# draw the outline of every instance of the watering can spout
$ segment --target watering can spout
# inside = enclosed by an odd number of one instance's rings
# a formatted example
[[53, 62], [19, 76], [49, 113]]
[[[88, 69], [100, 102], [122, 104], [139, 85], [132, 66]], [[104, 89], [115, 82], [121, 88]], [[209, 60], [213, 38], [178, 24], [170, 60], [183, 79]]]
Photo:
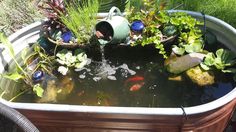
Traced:
[[115, 44], [119, 43], [124, 42], [129, 35], [130, 34], [130, 30], [129, 23], [127, 19], [123, 17], [120, 11], [117, 7], [112, 7], [109, 12], [108, 16], [104, 19], [98, 22], [95, 27], [96, 32], [95, 34], [98, 39], [99, 44], [103, 45], [110, 44]]

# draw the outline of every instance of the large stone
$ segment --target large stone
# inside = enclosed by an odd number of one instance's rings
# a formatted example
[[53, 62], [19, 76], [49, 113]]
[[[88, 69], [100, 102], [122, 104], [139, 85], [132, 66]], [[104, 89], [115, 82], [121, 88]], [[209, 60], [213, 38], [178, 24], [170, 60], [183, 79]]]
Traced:
[[190, 69], [186, 71], [187, 76], [193, 81], [191, 82], [198, 84], [199, 86], [203, 86], [212, 85], [214, 82], [215, 84], [215, 76], [213, 72], [211, 71], [205, 71], [201, 68], [199, 67], [201, 66], [197, 66], [195, 67]]
[[169, 71], [171, 73], [178, 74], [183, 72], [191, 68], [200, 64], [203, 60], [205, 56], [205, 54], [199, 53], [192, 53], [179, 57], [169, 57], [165, 62], [166, 68], [167, 66], [167, 71]]

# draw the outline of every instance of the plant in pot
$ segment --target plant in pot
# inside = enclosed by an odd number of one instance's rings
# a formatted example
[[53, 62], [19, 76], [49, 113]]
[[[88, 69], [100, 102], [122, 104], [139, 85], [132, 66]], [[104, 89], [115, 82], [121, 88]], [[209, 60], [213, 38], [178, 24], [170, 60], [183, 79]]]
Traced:
[[[130, 27], [137, 25], [137, 27], [142, 28], [138, 30], [140, 31], [133, 31], [131, 35], [131, 40], [137, 36], [138, 34], [139, 38], [133, 39], [136, 41], [131, 41], [131, 45], [134, 46], [139, 45], [146, 46], [144, 45], [154, 44], [156, 48], [160, 50], [159, 53], [163, 55], [164, 58], [168, 58], [166, 53], [164, 44], [174, 40], [174, 39], [179, 38], [177, 41], [185, 41], [182, 43], [180, 42], [178, 46], [187, 44], [184, 42], [189, 38], [193, 40], [187, 40], [196, 43], [198, 42], [200, 44], [194, 44], [201, 48], [202, 47], [202, 43], [201, 39], [202, 34], [198, 26], [202, 25], [201, 22], [200, 22], [184, 13], [177, 13], [169, 14], [165, 11], [160, 9], [164, 8], [158, 6], [160, 5], [156, 5], [154, 0], [146, 0], [143, 6], [139, 12], [136, 12], [136, 11], [135, 7], [131, 8], [131, 9], [128, 13], [128, 17], [129, 21], [133, 22]], [[174, 46], [173, 51], [179, 51], [178, 54], [182, 53], [186, 50], [180, 49], [176, 49], [176, 46]], [[139, 26], [140, 22], [143, 23], [143, 26]], [[193, 48], [192, 44], [188, 44], [192, 46]]]
[[48, 19], [43, 26], [43, 29], [42, 29], [44, 37], [45, 37], [51, 42], [60, 46], [67, 48], [72, 48], [80, 46], [85, 46], [90, 43], [91, 37], [92, 39], [94, 26], [96, 24], [97, 20], [96, 18], [98, 10], [99, 4], [97, 0], [93, 1], [92, 0], [74, 1], [68, 1], [57, 0], [53, 1], [48, 1], [43, 4], [45, 5], [39, 6], [46, 15]]
[[[133, 7], [128, 12], [127, 16], [130, 22], [132, 22], [131, 27], [132, 32], [131, 35], [131, 46], [138, 46], [153, 45], [159, 50], [159, 54], [162, 54], [165, 59], [165, 66], [167, 71], [175, 75], [181, 74], [186, 72], [187, 76], [195, 83], [201, 86], [211, 85], [215, 83], [212, 73], [214, 72], [205, 70], [210, 70], [209, 66], [211, 67], [215, 64], [216, 69], [220, 69], [222, 72], [235, 73], [235, 69], [233, 68], [235, 61], [233, 58], [233, 53], [226, 50], [222, 51], [225, 56], [231, 55], [229, 58], [223, 57], [214, 57], [213, 53], [207, 53], [213, 50], [208, 48], [203, 47], [210, 37], [206, 36], [205, 41], [203, 37], [203, 31], [199, 27], [205, 24], [201, 22], [184, 13], [179, 12], [175, 13], [169, 13], [163, 10], [162, 9], [164, 4], [156, 5], [156, 1], [152, 0], [145, 0], [143, 5], [140, 7]], [[229, 70], [223, 70], [226, 66], [230, 66]], [[196, 67], [194, 66], [199, 66], [194, 70], [190, 68]], [[201, 64], [200, 71], [199, 69], [200, 63]], [[217, 53], [222, 50], [222, 49], [217, 51]], [[200, 76], [201, 73], [204, 76]], [[196, 79], [197, 77], [202, 79]], [[140, 12], [139, 8], [141, 8]]]

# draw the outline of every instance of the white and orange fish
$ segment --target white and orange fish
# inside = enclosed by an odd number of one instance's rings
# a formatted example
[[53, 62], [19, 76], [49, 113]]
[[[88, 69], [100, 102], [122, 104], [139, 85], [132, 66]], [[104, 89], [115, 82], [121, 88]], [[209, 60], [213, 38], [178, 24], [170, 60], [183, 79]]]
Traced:
[[141, 83], [137, 83], [131, 86], [129, 90], [132, 91], [139, 91], [137, 90], [141, 89], [141, 87], [146, 83], [144, 82], [139, 82]]

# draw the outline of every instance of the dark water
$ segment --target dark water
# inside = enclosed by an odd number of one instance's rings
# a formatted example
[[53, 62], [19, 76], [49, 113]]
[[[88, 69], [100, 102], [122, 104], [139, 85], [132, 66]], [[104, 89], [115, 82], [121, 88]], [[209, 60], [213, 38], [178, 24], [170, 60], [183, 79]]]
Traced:
[[[216, 83], [210, 86], [200, 87], [193, 83], [183, 74], [180, 76], [174, 77], [165, 71], [163, 64], [163, 59], [153, 47], [118, 47], [110, 46], [104, 48], [104, 57], [106, 58], [101, 61], [93, 61], [83, 69], [76, 69], [75, 72], [71, 71], [68, 76], [64, 77], [52, 78], [46, 80], [54, 80], [56, 85], [52, 90], [47, 91], [58, 91], [47, 99], [41, 100], [30, 93], [28, 93], [18, 98], [17, 102], [32, 102], [53, 103], [57, 103], [79, 105], [106, 106], [144, 107], [170, 107], [193, 106], [205, 103], [217, 99], [231, 91], [235, 86], [230, 78], [233, 77], [226, 75], [222, 75], [218, 78]], [[175, 81], [176, 78], [182, 81]], [[135, 86], [138, 89], [132, 90]], [[47, 86], [48, 85], [44, 85], [46, 90]], [[44, 83], [49, 83], [45, 81]]]

